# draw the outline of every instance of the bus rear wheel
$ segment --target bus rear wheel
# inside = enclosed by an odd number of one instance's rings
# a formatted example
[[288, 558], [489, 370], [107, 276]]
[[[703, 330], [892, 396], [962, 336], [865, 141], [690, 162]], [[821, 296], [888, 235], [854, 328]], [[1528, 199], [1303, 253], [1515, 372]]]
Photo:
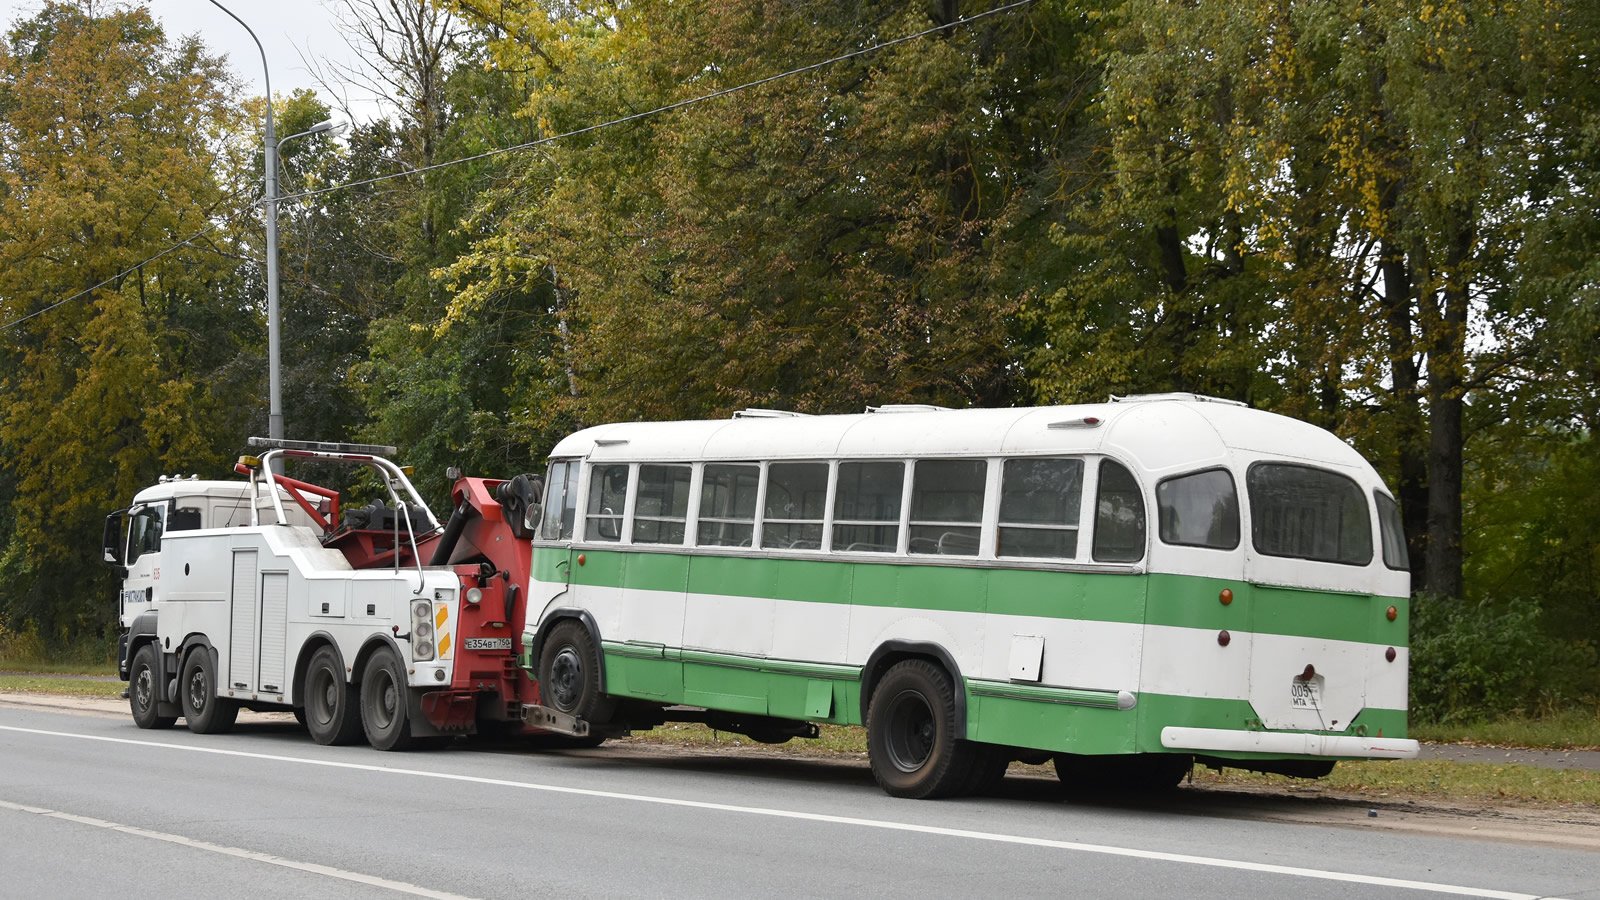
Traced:
[[381, 650], [373, 654], [365, 667], [361, 684], [361, 721], [367, 740], [375, 749], [387, 751], [409, 749], [415, 741], [409, 722], [409, 688], [406, 681], [405, 670], [398, 657], [391, 650]]
[[330, 646], [323, 646], [314, 653], [309, 663], [302, 692], [305, 704], [307, 730], [318, 744], [337, 745], [354, 743], [363, 734], [359, 710], [360, 699], [358, 685], [346, 681], [344, 668], [337, 653]]
[[573, 717], [595, 724], [603, 724], [609, 721], [615, 709], [615, 700], [602, 695], [600, 678], [602, 659], [587, 629], [579, 622], [569, 619], [559, 623], [552, 628], [540, 655], [539, 691], [541, 704]]
[[143, 729], [170, 729], [176, 722], [176, 716], [158, 715], [158, 700], [163, 687], [159, 682], [156, 671], [156, 652], [154, 645], [146, 643], [135, 653], [130, 669], [128, 694], [131, 714], [137, 726]]
[[967, 785], [976, 761], [974, 745], [957, 736], [954, 695], [950, 678], [942, 669], [924, 660], [908, 660], [897, 664], [884, 675], [871, 697], [867, 724], [869, 757], [874, 777], [885, 792], [898, 798], [927, 799], [957, 794]]
[[180, 701], [187, 726], [191, 732], [199, 734], [221, 734], [230, 731], [234, 726], [240, 707], [237, 701], [217, 696], [214, 666], [208, 648], [201, 646], [192, 650], [185, 661], [180, 682]]

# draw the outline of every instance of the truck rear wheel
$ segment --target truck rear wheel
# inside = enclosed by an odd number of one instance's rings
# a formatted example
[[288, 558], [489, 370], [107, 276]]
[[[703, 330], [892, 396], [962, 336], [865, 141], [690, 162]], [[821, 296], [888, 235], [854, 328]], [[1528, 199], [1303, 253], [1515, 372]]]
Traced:
[[362, 725], [359, 712], [360, 698], [358, 685], [346, 681], [344, 668], [336, 651], [331, 646], [323, 646], [314, 653], [309, 664], [302, 693], [305, 702], [307, 730], [318, 744], [337, 745], [355, 743], [362, 735]]
[[176, 716], [158, 715], [158, 702], [164, 687], [158, 680], [156, 668], [156, 651], [154, 645], [146, 643], [135, 653], [129, 672], [129, 699], [131, 715], [138, 727], [144, 729], [164, 729], [172, 727], [176, 721]]
[[361, 721], [367, 740], [375, 749], [387, 751], [409, 749], [415, 742], [409, 722], [409, 698], [404, 666], [392, 651], [384, 649], [376, 651], [366, 664], [361, 683]]
[[181, 707], [189, 730], [198, 734], [221, 734], [233, 729], [240, 706], [237, 701], [217, 696], [214, 667], [209, 649], [202, 646], [190, 651], [182, 670], [179, 689]]

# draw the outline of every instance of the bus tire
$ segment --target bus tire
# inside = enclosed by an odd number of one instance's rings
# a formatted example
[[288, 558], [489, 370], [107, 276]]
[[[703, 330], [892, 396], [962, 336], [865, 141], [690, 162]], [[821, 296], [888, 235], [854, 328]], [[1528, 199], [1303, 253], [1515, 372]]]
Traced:
[[355, 743], [363, 735], [359, 711], [360, 700], [359, 685], [345, 681], [345, 672], [337, 652], [331, 646], [323, 646], [314, 653], [308, 665], [302, 692], [305, 703], [307, 730], [317, 743], [325, 745], [341, 745]]
[[609, 721], [615, 710], [615, 700], [603, 695], [600, 688], [601, 656], [590, 634], [580, 621], [568, 619], [560, 622], [551, 629], [540, 654], [539, 687], [541, 704], [593, 724], [603, 724]]
[[163, 686], [159, 684], [156, 668], [156, 651], [153, 644], [146, 643], [134, 655], [129, 671], [129, 688], [128, 692], [131, 716], [140, 729], [167, 729], [174, 725], [177, 717], [158, 715], [159, 696]]
[[869, 757], [873, 774], [882, 789], [892, 796], [916, 799], [929, 799], [956, 794], [966, 785], [975, 763], [975, 746], [957, 735], [955, 704], [951, 679], [941, 668], [925, 660], [915, 659], [897, 663], [881, 678], [871, 698], [867, 726]]
[[193, 649], [188, 655], [183, 666], [179, 689], [179, 700], [188, 729], [195, 734], [223, 734], [233, 729], [240, 707], [234, 699], [217, 696], [215, 672], [209, 648], [202, 646]]
[[398, 751], [410, 749], [416, 743], [409, 722], [409, 693], [404, 666], [392, 650], [381, 649], [372, 654], [366, 665], [360, 685], [360, 719], [368, 743], [376, 749], [384, 751]]

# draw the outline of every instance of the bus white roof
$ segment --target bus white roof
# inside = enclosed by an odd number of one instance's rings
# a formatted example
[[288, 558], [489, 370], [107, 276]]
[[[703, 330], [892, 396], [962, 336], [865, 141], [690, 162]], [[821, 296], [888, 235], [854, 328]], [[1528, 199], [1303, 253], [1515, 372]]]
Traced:
[[616, 423], [584, 429], [562, 440], [551, 453], [552, 458], [590, 457], [596, 460], [738, 460], [897, 456], [981, 456], [1119, 451], [1152, 472], [1222, 460], [1232, 449], [1371, 471], [1356, 451], [1329, 432], [1305, 422], [1228, 402], [1182, 394], [1126, 398], [1098, 404], [998, 409], [929, 410], [898, 408], [860, 414], [816, 416], [757, 415], [720, 420]]

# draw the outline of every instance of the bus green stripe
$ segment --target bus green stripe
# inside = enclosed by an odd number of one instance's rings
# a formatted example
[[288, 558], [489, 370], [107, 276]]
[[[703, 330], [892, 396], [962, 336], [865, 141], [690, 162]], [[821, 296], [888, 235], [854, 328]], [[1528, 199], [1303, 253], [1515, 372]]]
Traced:
[[[584, 548], [584, 565], [567, 564], [567, 549], [536, 549], [534, 569], [544, 581], [565, 581], [569, 568], [576, 585], [780, 599], [792, 601], [1028, 616], [1222, 630], [1408, 646], [1409, 603], [1403, 598], [1262, 586], [1235, 580], [1165, 574], [1147, 576], [1038, 570], [657, 553]], [[1232, 602], [1224, 606], [1219, 599], [1224, 588], [1232, 592]], [[1394, 622], [1385, 615], [1391, 605], [1398, 611]]]

